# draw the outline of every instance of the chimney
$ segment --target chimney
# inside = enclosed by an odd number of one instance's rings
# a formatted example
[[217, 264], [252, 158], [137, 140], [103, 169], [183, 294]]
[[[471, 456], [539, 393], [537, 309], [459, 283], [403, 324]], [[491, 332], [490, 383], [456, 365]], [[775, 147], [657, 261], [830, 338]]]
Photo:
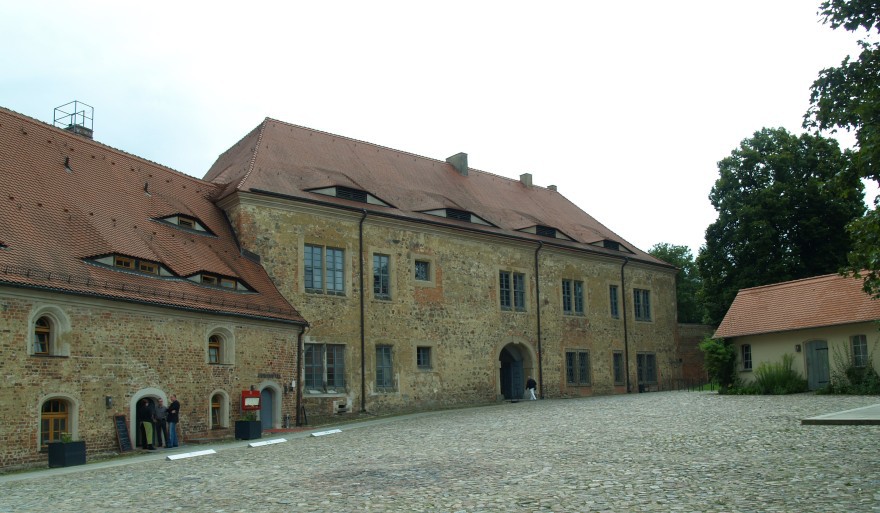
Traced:
[[533, 183], [532, 182], [532, 175], [529, 173], [525, 173], [520, 175], [520, 180], [524, 185], [528, 187], [532, 187]]
[[463, 176], [468, 176], [468, 167], [467, 154], [462, 152], [461, 152], [446, 159], [446, 162], [450, 164], [455, 168], [457, 172]]
[[94, 108], [82, 102], [77, 101], [73, 101], [54, 109], [54, 124], [55, 126], [80, 135], [89, 139], [93, 139], [93, 126]]
[[557, 186], [555, 185], [548, 185], [548, 189], [553, 191], [557, 191]]

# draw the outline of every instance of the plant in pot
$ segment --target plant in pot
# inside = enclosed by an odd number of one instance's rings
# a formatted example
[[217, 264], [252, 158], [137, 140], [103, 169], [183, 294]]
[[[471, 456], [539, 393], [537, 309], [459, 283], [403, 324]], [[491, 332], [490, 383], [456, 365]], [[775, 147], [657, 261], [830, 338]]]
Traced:
[[60, 440], [48, 443], [48, 463], [50, 468], [81, 465], [86, 463], [86, 450], [85, 441], [75, 441], [70, 433], [61, 433]]
[[261, 438], [262, 428], [261, 421], [256, 419], [256, 413], [248, 411], [243, 413], [240, 419], [235, 422], [235, 438], [244, 440], [257, 439]]

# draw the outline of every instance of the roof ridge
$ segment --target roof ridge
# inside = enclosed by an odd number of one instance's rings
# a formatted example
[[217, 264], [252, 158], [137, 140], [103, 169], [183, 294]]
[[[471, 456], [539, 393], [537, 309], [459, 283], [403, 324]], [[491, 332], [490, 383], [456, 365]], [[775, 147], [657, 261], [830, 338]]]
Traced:
[[[337, 134], [296, 124], [269, 117], [265, 117], [264, 124], [268, 121], [276, 122], [284, 125], [301, 129], [325, 135], [375, 147], [409, 156], [415, 157], [451, 166], [447, 161], [434, 158], [422, 155], [363, 140]], [[483, 174], [496, 177], [516, 183], [521, 182], [518, 179], [509, 177], [468, 166], [468, 170], [477, 172]], [[547, 186], [533, 185], [533, 187], [550, 190]]]
[[836, 273], [829, 274], [803, 278], [802, 278], [781, 282], [745, 288], [741, 289], [740, 292], [747, 292], [769, 288], [784, 288], [808, 281], [818, 281], [825, 280], [837, 277], [840, 278], [845, 278], [848, 276], [842, 276]]
[[176, 174], [180, 176], [216, 189], [218, 185], [159, 163], [114, 147], [91, 138], [83, 137], [35, 118], [26, 115], [5, 107], [0, 106], [0, 111], [4, 111], [10, 115], [21, 119], [22, 121], [40, 125], [68, 138], [96, 147], [119, 153], [131, 158]]
[[241, 189], [248, 178], [254, 169], [257, 156], [261, 146], [261, 142], [266, 129], [267, 123], [271, 118], [267, 117], [259, 124], [259, 132], [253, 153], [248, 166], [247, 170], [239, 182], [235, 187], [235, 189]]

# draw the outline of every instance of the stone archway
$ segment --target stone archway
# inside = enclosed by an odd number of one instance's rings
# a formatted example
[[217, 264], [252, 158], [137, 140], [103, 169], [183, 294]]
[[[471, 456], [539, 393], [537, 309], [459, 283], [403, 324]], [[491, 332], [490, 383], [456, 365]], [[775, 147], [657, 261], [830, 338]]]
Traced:
[[497, 393], [500, 400], [521, 400], [524, 396], [526, 380], [530, 376], [534, 376], [534, 363], [535, 359], [531, 349], [527, 344], [512, 342], [503, 346], [498, 353], [498, 380]]

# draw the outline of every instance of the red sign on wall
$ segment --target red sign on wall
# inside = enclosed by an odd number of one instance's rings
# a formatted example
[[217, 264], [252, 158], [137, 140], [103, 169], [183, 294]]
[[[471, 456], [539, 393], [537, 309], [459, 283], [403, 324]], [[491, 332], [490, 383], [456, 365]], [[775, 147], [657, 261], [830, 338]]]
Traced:
[[260, 392], [253, 390], [243, 390], [241, 396], [241, 409], [247, 411], [260, 410]]

